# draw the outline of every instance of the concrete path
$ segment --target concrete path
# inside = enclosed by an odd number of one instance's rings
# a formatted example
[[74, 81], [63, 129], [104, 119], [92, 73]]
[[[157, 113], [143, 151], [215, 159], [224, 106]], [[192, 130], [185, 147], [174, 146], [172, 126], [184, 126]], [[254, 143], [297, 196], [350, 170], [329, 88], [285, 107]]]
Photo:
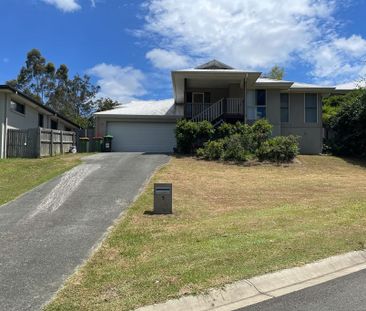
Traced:
[[157, 168], [168, 161], [169, 157], [165, 155], [149, 155], [137, 153], [112, 153], [94, 155], [86, 158], [83, 164], [55, 179], [34, 189], [14, 201], [0, 207], [0, 309], [9, 311], [34, 310], [39, 310], [42, 305], [47, 302], [62, 284], [65, 279], [86, 259], [94, 247], [100, 242], [108, 228], [120, 214], [134, 199], [143, 185]]
[[299, 291], [277, 298], [272, 299], [249, 307], [236, 310], [245, 311], [315, 311], [343, 311], [347, 310], [352, 311], [362, 311], [366, 310], [366, 270], [361, 271], [315, 286]]

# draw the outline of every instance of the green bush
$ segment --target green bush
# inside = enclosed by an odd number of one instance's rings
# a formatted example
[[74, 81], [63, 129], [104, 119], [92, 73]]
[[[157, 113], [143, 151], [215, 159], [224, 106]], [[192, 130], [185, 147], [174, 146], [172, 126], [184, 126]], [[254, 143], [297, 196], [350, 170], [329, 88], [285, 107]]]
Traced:
[[366, 89], [360, 89], [352, 92], [343, 97], [338, 97], [334, 99], [338, 101], [337, 111], [329, 118], [328, 125], [335, 135], [327, 142], [331, 147], [333, 153], [340, 155], [347, 156], [366, 157]]
[[299, 137], [291, 135], [289, 136], [278, 136], [263, 142], [256, 152], [256, 155], [259, 161], [268, 161], [280, 163], [290, 162], [298, 155], [299, 151]]
[[249, 156], [249, 152], [245, 149], [241, 143], [242, 139], [242, 135], [238, 134], [234, 134], [234, 135], [228, 137], [224, 139], [223, 144], [224, 151], [223, 152], [222, 156], [223, 160], [230, 161], [236, 161], [240, 162], [247, 161]]
[[175, 132], [177, 144], [177, 149], [179, 153], [188, 154], [192, 154], [198, 148], [202, 146], [206, 141], [210, 140], [214, 133], [214, 129], [212, 124], [208, 121], [198, 122], [194, 122], [186, 120], [178, 120]]
[[228, 123], [223, 122], [219, 127], [218, 126], [215, 132], [215, 137], [216, 139], [220, 139], [225, 138], [232, 135], [236, 133], [237, 130], [235, 125]]
[[271, 137], [272, 133], [272, 125], [265, 119], [261, 119], [257, 121], [251, 126], [252, 143], [253, 141], [252, 151], [254, 148], [254, 150], [258, 149], [261, 145]]
[[222, 156], [224, 152], [224, 147], [223, 140], [218, 140], [214, 141], [209, 141], [205, 143], [203, 148], [199, 148], [197, 151], [196, 155], [199, 157], [209, 160], [219, 160]]

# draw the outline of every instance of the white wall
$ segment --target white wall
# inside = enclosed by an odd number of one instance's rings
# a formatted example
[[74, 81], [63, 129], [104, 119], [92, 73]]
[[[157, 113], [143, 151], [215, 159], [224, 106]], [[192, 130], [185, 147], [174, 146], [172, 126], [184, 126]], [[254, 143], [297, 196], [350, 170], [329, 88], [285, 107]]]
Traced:
[[[7, 113], [8, 119], [8, 128], [23, 129], [34, 128], [38, 127], [38, 111], [33, 108], [30, 106], [25, 104], [25, 113], [24, 115], [15, 111], [11, 108], [11, 105], [8, 105]], [[23, 102], [17, 101], [18, 102], [23, 104]]]

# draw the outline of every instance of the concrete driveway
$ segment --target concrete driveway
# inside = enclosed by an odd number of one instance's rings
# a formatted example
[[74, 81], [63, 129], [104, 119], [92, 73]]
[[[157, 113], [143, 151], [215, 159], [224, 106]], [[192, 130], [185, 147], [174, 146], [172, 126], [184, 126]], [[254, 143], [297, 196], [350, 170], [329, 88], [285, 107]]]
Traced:
[[133, 153], [112, 153], [94, 155], [86, 158], [83, 164], [55, 179], [34, 189], [14, 201], [0, 207], [0, 309], [9, 311], [16, 310], [39, 310], [42, 305], [47, 302], [62, 284], [65, 279], [88, 257], [95, 246], [101, 241], [107, 229], [120, 214], [133, 200], [145, 182], [152, 174], [157, 167], [167, 162], [170, 158], [166, 155]]

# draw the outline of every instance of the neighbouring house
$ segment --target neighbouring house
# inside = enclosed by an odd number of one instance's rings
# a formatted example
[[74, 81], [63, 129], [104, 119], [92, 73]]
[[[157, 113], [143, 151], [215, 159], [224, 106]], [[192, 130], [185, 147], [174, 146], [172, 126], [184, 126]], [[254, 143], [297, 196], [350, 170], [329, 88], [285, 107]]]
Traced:
[[18, 129], [20, 130], [40, 128], [68, 131], [72, 131], [80, 127], [79, 126], [66, 118], [62, 116], [52, 109], [44, 105], [23, 93], [7, 85], [0, 85], [0, 158], [5, 158], [7, 154], [8, 132], [13, 129]]
[[323, 133], [322, 118], [322, 98], [336, 92], [344, 93], [348, 90], [339, 90], [331, 86], [325, 86], [270, 79], [261, 77], [261, 72], [234, 69], [216, 60], [214, 60], [193, 69], [171, 71], [174, 99], [159, 101], [136, 101], [111, 110], [96, 113], [96, 130], [99, 135], [111, 134], [113, 138], [112, 151], [167, 152], [171, 152], [176, 145], [174, 130], [177, 119], [184, 118], [196, 121], [206, 120], [216, 125], [222, 122], [234, 122], [239, 121], [251, 124], [261, 118], [267, 118], [273, 126], [273, 135], [299, 135], [301, 152], [305, 154], [319, 154], [322, 150]]

